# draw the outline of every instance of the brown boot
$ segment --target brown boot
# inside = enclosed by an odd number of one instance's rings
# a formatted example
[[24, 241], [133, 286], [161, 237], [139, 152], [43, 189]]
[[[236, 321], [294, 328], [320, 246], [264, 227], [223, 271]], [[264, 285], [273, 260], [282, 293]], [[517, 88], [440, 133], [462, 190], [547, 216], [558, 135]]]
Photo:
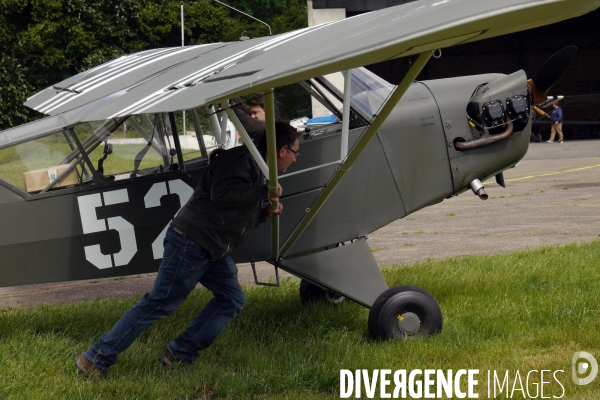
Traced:
[[168, 349], [159, 357], [159, 361], [165, 366], [180, 365], [187, 365], [192, 364], [192, 362], [173, 356], [169, 350]]
[[90, 362], [86, 356], [82, 353], [75, 359], [75, 363], [78, 369], [79, 373], [80, 373], [94, 379], [107, 380], [107, 372], [100, 369]]

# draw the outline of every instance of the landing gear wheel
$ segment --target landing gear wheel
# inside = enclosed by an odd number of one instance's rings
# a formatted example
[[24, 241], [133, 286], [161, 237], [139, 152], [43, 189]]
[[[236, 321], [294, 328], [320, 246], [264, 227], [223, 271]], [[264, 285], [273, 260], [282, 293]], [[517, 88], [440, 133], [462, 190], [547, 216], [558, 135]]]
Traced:
[[302, 280], [300, 284], [299, 294], [302, 305], [307, 306], [311, 303], [321, 302], [325, 302], [334, 304], [338, 304], [344, 301], [345, 297], [339, 294], [326, 289], [324, 289], [307, 281]]
[[374, 339], [393, 339], [402, 340], [410, 337], [434, 334], [442, 330], [442, 313], [436, 301], [429, 293], [422, 289], [414, 286], [403, 285], [388, 289], [379, 296], [371, 308], [368, 321], [370, 335]]
[[430, 297], [435, 301], [435, 300], [428, 292], [421, 288], [416, 286], [408, 285], [401, 285], [390, 288], [382, 293], [376, 300], [373, 304], [370, 311], [368, 319], [368, 325], [369, 331], [371, 335], [374, 339], [378, 339], [378, 321], [381, 310], [384, 305], [389, 298], [399, 293], [409, 291], [415, 291], [420, 292]]

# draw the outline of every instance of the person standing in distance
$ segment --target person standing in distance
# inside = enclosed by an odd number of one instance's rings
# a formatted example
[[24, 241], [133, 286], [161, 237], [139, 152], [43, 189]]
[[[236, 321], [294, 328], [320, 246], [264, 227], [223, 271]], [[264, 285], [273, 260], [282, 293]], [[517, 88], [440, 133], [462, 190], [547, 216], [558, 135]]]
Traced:
[[[283, 208], [280, 203], [278, 209], [262, 208], [263, 200], [277, 201], [283, 192], [280, 185], [276, 194], [270, 194], [264, 176], [245, 145], [213, 153], [206, 171], [188, 202], [179, 211], [169, 227], [165, 236], [163, 258], [152, 290], [124, 314], [108, 332], [74, 360], [80, 372], [91, 377], [105, 379], [109, 368], [116, 363], [118, 355], [125, 350], [155, 321], [168, 317], [180, 306], [199, 282], [215, 295], [183, 333], [169, 343], [158, 360], [165, 365], [180, 363], [192, 363], [200, 351], [210, 346], [216, 338], [245, 306], [245, 296], [237, 278], [237, 268], [230, 256], [245, 240], [248, 232], [271, 215], [280, 214]], [[276, 122], [277, 171], [282, 174], [296, 160], [299, 148], [299, 139], [296, 130], [286, 123]], [[266, 135], [262, 135], [258, 148], [263, 156], [267, 160]]]
[[562, 130], [563, 120], [563, 112], [561, 108], [558, 104], [558, 101], [554, 101], [552, 105], [554, 109], [551, 115], [551, 124], [552, 122], [551, 130], [551, 134], [550, 138], [546, 143], [554, 143], [554, 139], [557, 132], [558, 134], [558, 139], [559, 143], [563, 143], [563, 134]]

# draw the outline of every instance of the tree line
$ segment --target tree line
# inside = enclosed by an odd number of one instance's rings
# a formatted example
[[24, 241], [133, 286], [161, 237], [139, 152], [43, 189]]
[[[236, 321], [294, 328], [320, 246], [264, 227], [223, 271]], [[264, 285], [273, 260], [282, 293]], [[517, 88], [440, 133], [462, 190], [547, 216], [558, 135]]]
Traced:
[[[242, 32], [251, 37], [265, 36], [269, 34], [267, 27], [212, 0], [189, 1], [155, 0], [0, 0], [0, 130], [40, 118], [40, 114], [21, 105], [29, 96], [51, 85], [83, 71], [123, 55], [154, 48], [181, 46], [180, 7], [184, 4], [184, 39], [186, 45], [234, 41], [238, 40]], [[274, 35], [307, 26], [306, 1], [299, 0], [221, 0], [226, 3], [269, 24]]]

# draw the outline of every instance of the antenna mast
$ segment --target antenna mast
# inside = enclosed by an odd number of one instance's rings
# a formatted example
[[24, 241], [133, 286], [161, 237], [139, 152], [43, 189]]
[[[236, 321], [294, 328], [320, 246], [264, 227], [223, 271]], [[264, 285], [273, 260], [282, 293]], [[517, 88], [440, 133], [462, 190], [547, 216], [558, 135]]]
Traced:
[[214, 0], [214, 1], [238, 12], [259, 22], [267, 26], [269, 30], [269, 36], [272, 36], [272, 34], [270, 26], [264, 22], [252, 16], [237, 9], [222, 2], [218, 0]]

